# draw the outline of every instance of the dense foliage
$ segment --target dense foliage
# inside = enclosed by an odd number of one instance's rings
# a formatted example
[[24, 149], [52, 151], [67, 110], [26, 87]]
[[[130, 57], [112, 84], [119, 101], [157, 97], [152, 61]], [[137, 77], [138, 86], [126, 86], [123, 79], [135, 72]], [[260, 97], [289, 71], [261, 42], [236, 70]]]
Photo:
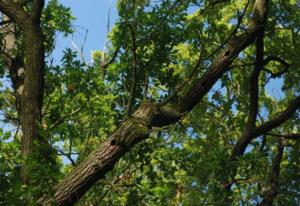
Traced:
[[[41, 19], [46, 56], [44, 96], [41, 119], [38, 125], [39, 134], [48, 144], [42, 145], [37, 143], [36, 147], [41, 147], [39, 155], [31, 158], [30, 174], [31, 184], [22, 184], [21, 169], [24, 159], [21, 154], [21, 144], [22, 134], [18, 117], [17, 99], [5, 61], [5, 53], [1, 54], [0, 68], [1, 76], [0, 108], [2, 122], [0, 132], [0, 205], [34, 205], [38, 198], [46, 194], [54, 196], [53, 186], [62, 180], [126, 120], [131, 117], [134, 111], [144, 102], [163, 102], [179, 94], [184, 94], [191, 88], [193, 83], [202, 77], [234, 37], [246, 32], [253, 16], [252, 12], [254, 1], [246, 0], [219, 1], [189, 0], [182, 1], [174, 0], [152, 1], [148, 0], [119, 0], [117, 4], [119, 18], [109, 35], [109, 51], [96, 51], [92, 54], [93, 64], [87, 64], [81, 61], [78, 53], [66, 48], [60, 64], [54, 65], [50, 55], [55, 46], [55, 38], [58, 32], [68, 35], [73, 32], [71, 11], [56, 0], [50, 0], [44, 8]], [[197, 106], [189, 113], [185, 112], [177, 123], [162, 127], [152, 127], [149, 138], [139, 144], [124, 155], [104, 178], [96, 182], [76, 204], [81, 205], [258, 205], [271, 197], [272, 201], [269, 205], [280, 205], [295, 206], [300, 204], [300, 126], [299, 100], [291, 117], [270, 131], [251, 139], [244, 154], [232, 157], [235, 146], [243, 136], [248, 125], [252, 105], [251, 83], [258, 57], [257, 48], [259, 44], [255, 43], [242, 50], [227, 69]], [[261, 69], [258, 75], [258, 107], [254, 124], [260, 125], [273, 119], [288, 107], [293, 100], [299, 98], [300, 90], [300, 2], [296, 0], [270, 0], [267, 21], [263, 37], [263, 50]], [[17, 26], [16, 31], [17, 45], [13, 55], [24, 56], [24, 37], [21, 29]], [[1, 38], [5, 40], [5, 35], [1, 32]], [[31, 7], [24, 5], [29, 11]]]

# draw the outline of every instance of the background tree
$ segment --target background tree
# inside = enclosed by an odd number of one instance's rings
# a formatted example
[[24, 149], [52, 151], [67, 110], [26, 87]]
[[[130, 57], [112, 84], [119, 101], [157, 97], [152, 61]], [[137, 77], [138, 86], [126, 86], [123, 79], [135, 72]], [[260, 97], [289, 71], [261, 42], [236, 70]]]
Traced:
[[[166, 0], [160, 2], [122, 0], [118, 2], [119, 19], [110, 34], [109, 52], [98, 51], [93, 53], [94, 65], [89, 65], [80, 61], [75, 52], [66, 48], [60, 65], [54, 65], [47, 56], [53, 51], [56, 32], [72, 33], [70, 11], [55, 0], [50, 1], [44, 6], [43, 0], [13, 1], [0, 0], [0, 9], [5, 15], [1, 24], [2, 51], [1, 60], [3, 79], [11, 78], [12, 88], [3, 83], [1, 97], [1, 110], [10, 126], [18, 129], [15, 135], [3, 129], [0, 142], [1, 152], [1, 203], [10, 205], [17, 204], [68, 205], [72, 204], [85, 205], [178, 205], [299, 205], [299, 109], [300, 104], [299, 89], [299, 12], [300, 2], [275, 0], [238, 1], [188, 1]], [[282, 84], [279, 98], [270, 95], [268, 87], [276, 77]], [[70, 165], [61, 159], [62, 155], [69, 160]]]

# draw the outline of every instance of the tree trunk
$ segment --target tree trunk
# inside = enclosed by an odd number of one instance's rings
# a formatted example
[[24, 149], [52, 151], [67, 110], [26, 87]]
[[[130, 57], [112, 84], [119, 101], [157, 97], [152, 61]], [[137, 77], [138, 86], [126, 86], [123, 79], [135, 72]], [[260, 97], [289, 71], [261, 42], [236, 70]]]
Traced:
[[[44, 75], [44, 52], [43, 35], [39, 25], [33, 22], [31, 26], [29, 24], [25, 31], [24, 29], [25, 51], [25, 77], [23, 90], [21, 95], [21, 99], [20, 106], [21, 109], [19, 117], [23, 135], [22, 136], [21, 147], [21, 151], [24, 158], [29, 158], [33, 151], [38, 145], [34, 146], [34, 140], [38, 140], [38, 125], [41, 120], [41, 112], [43, 99]], [[28, 182], [28, 174], [27, 173], [26, 162], [22, 172], [23, 182]]]
[[[22, 130], [21, 148], [21, 152], [25, 161], [22, 168], [22, 177], [24, 183], [29, 183], [28, 167], [25, 165], [30, 161], [26, 161], [32, 154], [35, 148], [37, 148], [34, 144], [34, 140], [38, 140], [38, 124], [41, 119], [41, 112], [43, 100], [44, 69], [44, 57], [45, 59], [44, 49], [43, 34], [41, 28], [41, 22], [40, 22], [42, 10], [44, 5], [44, 0], [33, 0], [31, 4], [33, 10], [29, 12], [25, 10], [23, 5], [15, 1], [0, 1], [0, 10], [6, 15], [22, 29], [24, 36], [25, 57], [24, 60], [24, 85], [20, 95], [19, 119]], [[13, 78], [11, 82], [15, 82]]]
[[25, 46], [26, 50], [25, 59], [25, 75], [24, 88], [21, 97], [21, 110], [20, 121], [22, 128], [23, 133], [22, 144], [22, 152], [25, 156], [31, 153], [33, 149], [33, 141], [38, 135], [37, 128], [37, 124], [41, 119], [41, 113], [43, 97], [44, 71], [44, 55], [43, 36], [40, 28], [33, 26], [24, 32], [25, 36]]
[[146, 103], [142, 104], [132, 117], [123, 123], [116, 132], [85, 160], [77, 167], [60, 183], [55, 188], [55, 192], [54, 197], [45, 196], [39, 199], [39, 204], [44, 205], [51, 205], [52, 200], [54, 204], [61, 205], [73, 205], [97, 180], [104, 178], [105, 174], [111, 170], [116, 162], [131, 148], [136, 144], [144, 139], [149, 135], [147, 131], [153, 127], [159, 127], [178, 122], [183, 115], [193, 109], [207, 93], [221, 76], [228, 70], [231, 63], [238, 55], [241, 51], [254, 42], [256, 36], [259, 28], [252, 25], [246, 33], [236, 37], [234, 34], [228, 44], [202, 78], [195, 81], [185, 94], [181, 95], [177, 94], [170, 98], [168, 102], [161, 104]]

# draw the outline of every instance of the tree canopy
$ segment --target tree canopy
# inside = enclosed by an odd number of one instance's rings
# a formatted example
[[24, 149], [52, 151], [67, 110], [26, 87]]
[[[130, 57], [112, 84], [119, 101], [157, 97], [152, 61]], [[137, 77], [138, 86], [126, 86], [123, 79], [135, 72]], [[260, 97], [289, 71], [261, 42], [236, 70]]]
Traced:
[[0, 114], [1, 118], [0, 139], [0, 205], [201, 205], [232, 206], [249, 205], [266, 206], [277, 205], [296, 206], [300, 204], [300, 32], [300, 1], [293, 0], [117, 0], [118, 19], [109, 34], [107, 50], [92, 52], [93, 63], [84, 62], [79, 52], [66, 47], [59, 64], [54, 64], [51, 55], [55, 47], [57, 34], [71, 35], [74, 31], [72, 11], [57, 0], [0, 0], [1, 19], [0, 24]]

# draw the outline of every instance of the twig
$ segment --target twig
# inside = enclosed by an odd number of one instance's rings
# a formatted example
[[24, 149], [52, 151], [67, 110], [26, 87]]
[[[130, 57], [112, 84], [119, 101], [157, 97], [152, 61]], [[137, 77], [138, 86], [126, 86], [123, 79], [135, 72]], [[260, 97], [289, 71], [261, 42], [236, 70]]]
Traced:
[[300, 140], [300, 133], [283, 134], [268, 133], [265, 133], [268, 135], [277, 137], [281, 137], [287, 139], [296, 140]]

